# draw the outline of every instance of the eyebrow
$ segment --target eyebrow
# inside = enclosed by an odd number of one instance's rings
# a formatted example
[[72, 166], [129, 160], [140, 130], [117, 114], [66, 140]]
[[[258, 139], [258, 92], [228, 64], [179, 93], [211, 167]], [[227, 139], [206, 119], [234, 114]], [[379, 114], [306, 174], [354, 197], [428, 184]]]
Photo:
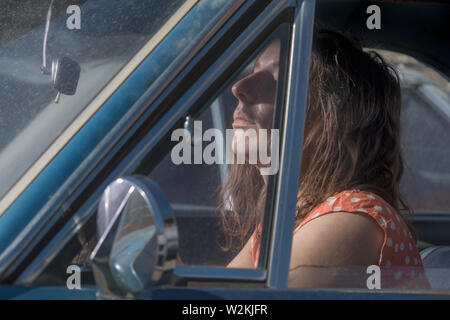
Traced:
[[[270, 68], [274, 68], [279, 66], [279, 63], [280, 61], [273, 60], [268, 66]], [[260, 61], [256, 61], [253, 67], [253, 72], [255, 72], [255, 69], [261, 64], [257, 63]]]

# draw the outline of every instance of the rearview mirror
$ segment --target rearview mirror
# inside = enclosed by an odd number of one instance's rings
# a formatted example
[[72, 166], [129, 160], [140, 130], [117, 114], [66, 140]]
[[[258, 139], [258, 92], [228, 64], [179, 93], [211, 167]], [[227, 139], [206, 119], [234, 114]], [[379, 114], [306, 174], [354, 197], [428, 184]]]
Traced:
[[133, 298], [136, 294], [154, 286], [169, 282], [176, 264], [176, 257], [178, 249], [178, 233], [174, 216], [168, 200], [163, 192], [154, 181], [144, 176], [133, 176], [120, 178], [111, 183], [105, 190], [98, 207], [97, 226], [97, 231], [100, 238], [90, 257], [96, 282], [100, 289], [100, 296], [108, 298]]
[[75, 95], [77, 86], [79, 80], [81, 68], [77, 61], [71, 59], [67, 57], [60, 57], [60, 58], [52, 62], [52, 79], [54, 87], [59, 93], [67, 95]]

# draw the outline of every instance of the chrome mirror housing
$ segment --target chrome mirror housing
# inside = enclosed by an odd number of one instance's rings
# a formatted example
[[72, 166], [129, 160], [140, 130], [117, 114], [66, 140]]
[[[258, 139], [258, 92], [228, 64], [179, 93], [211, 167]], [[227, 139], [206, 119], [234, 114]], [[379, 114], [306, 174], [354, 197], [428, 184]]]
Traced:
[[132, 298], [138, 293], [153, 286], [164, 284], [169, 282], [176, 264], [176, 257], [178, 250], [178, 233], [175, 219], [170, 205], [164, 193], [155, 182], [144, 176], [121, 177], [112, 182], [105, 190], [98, 207], [97, 224], [98, 242], [90, 257], [92, 263], [95, 280], [100, 289], [100, 296], [108, 298]]

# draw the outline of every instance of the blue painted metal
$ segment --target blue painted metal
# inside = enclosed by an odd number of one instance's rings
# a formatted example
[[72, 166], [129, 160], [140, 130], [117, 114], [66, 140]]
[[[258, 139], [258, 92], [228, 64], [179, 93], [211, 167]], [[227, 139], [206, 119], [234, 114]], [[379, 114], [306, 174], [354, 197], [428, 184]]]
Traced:
[[53, 286], [33, 287], [11, 286], [0, 286], [0, 300], [96, 300], [96, 296], [97, 288], [93, 286], [88, 287], [84, 287], [80, 290], [74, 289], [70, 290], [65, 286]]
[[303, 133], [304, 117], [306, 106], [306, 96], [310, 51], [311, 47], [315, 4], [314, 0], [303, 0], [300, 5], [295, 17], [290, 69], [287, 106], [285, 113], [285, 125], [282, 139], [283, 143], [282, 148], [276, 204], [275, 208], [273, 233], [271, 240], [267, 285], [272, 288], [285, 288], [287, 284], [289, 266], [297, 195], [302, 143], [302, 134], [294, 135], [294, 132]]
[[[137, 299], [148, 300], [253, 300], [257, 301], [266, 300], [450, 300], [450, 293], [436, 291], [425, 294], [420, 292], [410, 291], [357, 290], [343, 289], [336, 290], [326, 289], [238, 289], [211, 288], [205, 289], [182, 288], [160, 288], [137, 295]], [[0, 300], [31, 300], [35, 299], [44, 300], [93, 300], [97, 299], [97, 288], [90, 286], [84, 287], [80, 290], [69, 290], [65, 286], [41, 287], [32, 287], [0, 286]]]
[[188, 266], [177, 266], [173, 272], [179, 277], [188, 278], [193, 281], [195, 279], [199, 280], [203, 280], [207, 279], [212, 280], [222, 277], [227, 277], [243, 281], [251, 279], [255, 280], [264, 281], [266, 277], [266, 270], [260, 269], [238, 269], [228, 268], [210, 267]]
[[262, 288], [254, 289], [218, 289], [220, 288], [208, 289], [172, 288], [166, 289], [158, 289], [142, 294], [136, 298], [141, 299], [166, 300], [194, 300], [198, 299], [203, 300], [218, 300], [222, 299], [229, 300], [252, 300], [256, 301], [265, 300], [331, 300], [383, 300], [406, 299], [427, 299], [434, 300], [443, 299], [450, 300], [450, 295], [443, 292], [437, 292], [426, 294], [415, 292], [397, 291], [399, 292], [376, 290], [371, 291], [367, 290], [358, 290], [342, 289], [338, 290], [324, 289], [266, 289]]

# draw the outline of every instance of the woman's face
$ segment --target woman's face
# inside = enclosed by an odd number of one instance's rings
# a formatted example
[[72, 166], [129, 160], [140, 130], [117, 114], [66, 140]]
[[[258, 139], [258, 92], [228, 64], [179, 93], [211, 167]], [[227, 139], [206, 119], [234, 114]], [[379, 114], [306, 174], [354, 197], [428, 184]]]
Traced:
[[[249, 75], [235, 83], [232, 88], [232, 93], [238, 100], [238, 104], [233, 114], [233, 129], [242, 129], [241, 134], [235, 133], [233, 140], [233, 150], [236, 154], [237, 150], [236, 145], [245, 142], [244, 133], [250, 129], [254, 129], [258, 133], [262, 129], [266, 129], [269, 137], [270, 130], [272, 126], [275, 104], [277, 83], [279, 70], [280, 46], [280, 40], [278, 39], [272, 42], [256, 59], [253, 71]], [[249, 145], [245, 144], [245, 151], [247, 155], [250, 149], [257, 150], [257, 144]]]

